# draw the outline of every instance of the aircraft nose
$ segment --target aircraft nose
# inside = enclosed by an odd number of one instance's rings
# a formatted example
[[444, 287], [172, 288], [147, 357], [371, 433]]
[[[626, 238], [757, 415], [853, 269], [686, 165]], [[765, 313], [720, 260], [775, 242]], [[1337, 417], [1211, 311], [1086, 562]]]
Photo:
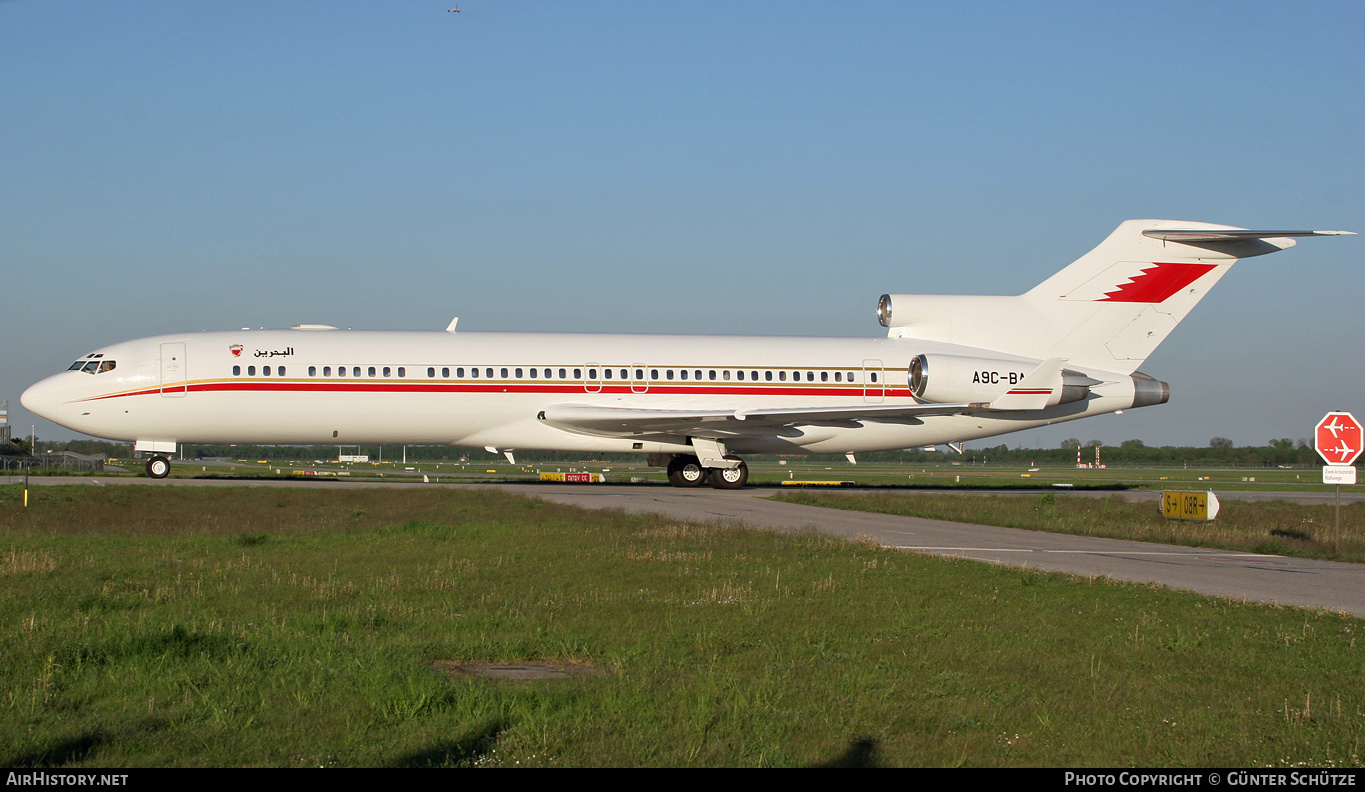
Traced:
[[59, 403], [58, 396], [58, 385], [53, 381], [58, 378], [54, 376], [46, 378], [28, 388], [21, 394], [20, 403], [26, 410], [47, 420], [56, 421], [57, 408]]

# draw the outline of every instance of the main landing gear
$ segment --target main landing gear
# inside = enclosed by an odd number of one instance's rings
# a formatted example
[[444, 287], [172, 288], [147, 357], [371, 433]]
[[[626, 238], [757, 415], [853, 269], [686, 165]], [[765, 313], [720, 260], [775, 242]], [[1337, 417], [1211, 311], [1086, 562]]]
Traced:
[[155, 455], [148, 459], [145, 467], [148, 476], [155, 479], [162, 479], [168, 477], [170, 470], [170, 464], [168, 458], [160, 455]]
[[707, 483], [715, 489], [740, 489], [746, 485], [748, 477], [747, 464], [730, 455], [725, 458], [738, 460], [738, 466], [731, 468], [703, 468], [697, 456], [687, 455], [674, 455], [668, 463], [668, 480], [675, 487], [698, 487]]
[[707, 470], [701, 466], [697, 457], [688, 455], [674, 455], [670, 461], [667, 469], [669, 482], [675, 487], [698, 487], [707, 482]]

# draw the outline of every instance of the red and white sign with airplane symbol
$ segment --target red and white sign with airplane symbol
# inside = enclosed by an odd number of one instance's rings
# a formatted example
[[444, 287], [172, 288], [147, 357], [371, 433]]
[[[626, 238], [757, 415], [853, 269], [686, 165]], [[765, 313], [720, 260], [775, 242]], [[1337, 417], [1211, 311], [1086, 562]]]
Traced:
[[1340, 466], [1350, 466], [1361, 453], [1362, 447], [1365, 443], [1365, 434], [1360, 423], [1348, 412], [1330, 412], [1317, 424], [1315, 434], [1315, 446], [1318, 453], [1329, 465]]

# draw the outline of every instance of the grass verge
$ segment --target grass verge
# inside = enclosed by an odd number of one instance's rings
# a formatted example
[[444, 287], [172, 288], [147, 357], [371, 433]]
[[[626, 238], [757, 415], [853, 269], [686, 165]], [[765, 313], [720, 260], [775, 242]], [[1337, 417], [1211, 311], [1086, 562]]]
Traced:
[[1021, 495], [924, 494], [896, 492], [838, 493], [799, 491], [774, 495], [773, 500], [825, 507], [1071, 534], [1353, 562], [1365, 562], [1365, 501], [1341, 506], [1340, 550], [1334, 547], [1335, 517], [1333, 505], [1309, 505], [1285, 501], [1221, 501], [1218, 519], [1208, 522], [1167, 520], [1159, 511], [1159, 503], [1128, 501], [1120, 496], [1100, 497], [1057, 496], [1052, 493]]

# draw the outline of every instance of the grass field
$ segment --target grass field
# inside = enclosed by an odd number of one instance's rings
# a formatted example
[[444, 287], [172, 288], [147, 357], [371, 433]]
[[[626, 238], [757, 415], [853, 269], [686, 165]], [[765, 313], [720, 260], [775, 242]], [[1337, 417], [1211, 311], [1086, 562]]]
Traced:
[[[0, 758], [9, 766], [420, 766], [775, 765], [1360, 766], [1365, 722], [1365, 669], [1357, 643], [1363, 622], [1337, 614], [1255, 606], [1163, 590], [907, 554], [825, 537], [680, 524], [660, 517], [588, 512], [490, 491], [368, 489], [348, 491], [61, 486], [36, 488], [26, 510], [11, 485], [0, 489], [0, 642], [5, 694], [0, 716]], [[435, 669], [444, 662], [554, 663], [584, 673], [558, 680], [514, 681], [453, 677]]]

